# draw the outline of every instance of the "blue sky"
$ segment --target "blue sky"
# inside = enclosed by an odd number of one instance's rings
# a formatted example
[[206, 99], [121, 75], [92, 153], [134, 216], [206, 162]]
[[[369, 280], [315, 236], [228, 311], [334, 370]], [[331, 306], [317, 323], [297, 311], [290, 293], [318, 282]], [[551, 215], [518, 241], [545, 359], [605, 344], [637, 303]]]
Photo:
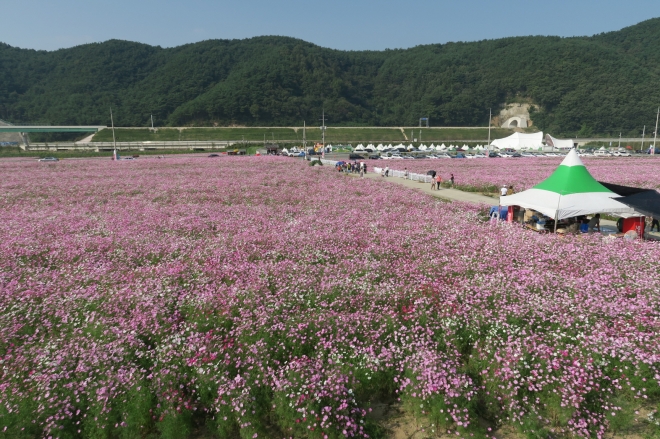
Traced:
[[453, 41], [473, 41], [511, 36], [540, 35], [574, 36], [589, 35], [616, 30], [660, 15], [660, 1], [656, 0], [504, 0], [434, 0], [334, 0], [330, 1], [302, 0], [189, 0], [185, 1], [173, 0], [2, 0], [0, 7], [3, 17], [0, 33], [0, 41], [17, 47], [50, 50], [116, 38], [169, 47], [210, 39], [240, 39], [263, 35], [278, 35], [295, 37], [326, 47], [345, 50], [379, 50]]

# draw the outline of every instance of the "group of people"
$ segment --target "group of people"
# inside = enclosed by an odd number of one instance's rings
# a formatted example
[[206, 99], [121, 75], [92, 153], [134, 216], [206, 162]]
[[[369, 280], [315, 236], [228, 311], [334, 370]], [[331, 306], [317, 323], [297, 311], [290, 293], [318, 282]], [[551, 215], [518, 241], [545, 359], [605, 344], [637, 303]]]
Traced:
[[500, 195], [503, 196], [507, 196], [512, 195], [514, 194], [514, 190], [512, 185], [509, 185], [508, 187], [505, 185], [504, 184], [500, 190]]
[[[558, 226], [563, 229], [568, 233], [593, 233], [594, 231], [601, 232], [600, 221], [600, 214], [597, 213], [590, 218], [584, 215], [563, 219], [558, 222]], [[547, 227], [550, 225], [554, 224], [554, 220], [532, 209], [526, 209], [523, 218], [524, 222], [531, 225], [542, 224]], [[506, 218], [506, 207], [502, 207], [503, 211], [500, 214], [500, 218]], [[491, 216], [493, 213], [493, 209], [491, 209]], [[496, 211], [497, 206], [493, 207]]]
[[[434, 171], [433, 172], [432, 170], [430, 175], [432, 179], [431, 184], [431, 190], [440, 190], [442, 182], [443, 182], [442, 177]], [[454, 185], [455, 180], [453, 172], [452, 174], [451, 172], [449, 180], [451, 187], [455, 186]]]
[[[434, 171], [430, 171], [426, 174], [431, 177], [431, 190], [440, 190], [443, 181], [441, 176]], [[381, 177], [388, 177], [392, 175], [388, 166], [387, 166], [381, 170]], [[450, 173], [449, 181], [452, 187], [454, 186], [455, 178], [453, 173]], [[410, 175], [406, 167], [404, 169], [404, 173], [403, 177], [408, 179]]]
[[336, 168], [339, 172], [350, 173], [359, 173], [362, 177], [367, 171], [367, 164], [364, 162], [352, 162], [354, 163], [346, 162], [340, 162], [336, 164]]

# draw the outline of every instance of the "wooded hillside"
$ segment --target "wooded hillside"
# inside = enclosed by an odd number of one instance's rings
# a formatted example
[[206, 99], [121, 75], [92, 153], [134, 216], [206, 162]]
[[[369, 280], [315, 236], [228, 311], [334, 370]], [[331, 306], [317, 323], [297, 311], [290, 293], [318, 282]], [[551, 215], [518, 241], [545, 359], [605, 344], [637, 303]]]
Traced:
[[114, 40], [50, 52], [19, 49], [0, 43], [0, 118], [15, 123], [84, 124], [109, 124], [109, 106], [113, 108], [118, 126], [149, 126], [152, 113], [157, 125], [231, 125], [266, 126], [317, 125], [324, 105], [329, 125], [402, 126], [416, 125], [420, 117], [429, 116], [433, 126], [474, 126], [487, 124], [489, 106], [496, 110], [504, 103], [515, 101], [533, 102], [536, 107], [531, 116], [537, 128], [561, 135], [617, 134], [639, 135], [644, 124], [652, 132], [660, 94], [660, 19], [652, 19], [622, 30], [590, 37], [521, 37], [465, 43], [432, 44], [404, 50], [349, 52], [322, 48], [300, 40], [283, 37], [260, 37], [243, 40], [212, 40], [168, 49], [130, 42]]

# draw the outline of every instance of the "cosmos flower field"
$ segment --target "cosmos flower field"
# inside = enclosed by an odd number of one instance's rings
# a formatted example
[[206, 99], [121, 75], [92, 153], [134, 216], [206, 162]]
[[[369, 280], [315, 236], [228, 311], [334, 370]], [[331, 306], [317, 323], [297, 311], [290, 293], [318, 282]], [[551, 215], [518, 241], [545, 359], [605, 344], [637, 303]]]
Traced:
[[152, 158], [123, 162], [104, 160], [69, 160], [56, 163], [0, 162], [0, 406], [0, 438], [176, 438], [195, 437], [294, 438], [388, 437], [370, 411], [375, 403], [395, 404], [423, 425], [428, 436], [495, 437], [505, 428], [535, 437], [601, 437], [631, 425], [639, 412], [653, 416], [660, 401], [660, 271], [660, 248], [654, 242], [604, 241], [598, 235], [559, 238], [486, 222], [482, 206], [442, 201], [379, 179], [361, 179], [290, 159], [274, 157]]
[[[466, 190], [495, 191], [503, 185], [513, 185], [517, 191], [526, 190], [548, 177], [559, 165], [563, 158], [508, 158], [486, 159], [455, 159], [387, 160], [368, 160], [370, 168], [387, 166], [391, 169], [402, 170], [425, 174], [428, 170], [436, 170], [445, 180], [449, 179], [450, 173], [454, 173], [456, 185]], [[660, 176], [658, 172], [660, 165], [660, 158], [644, 156], [641, 157], [599, 158], [585, 158], [581, 159], [596, 180], [628, 186], [656, 189], [660, 187]]]

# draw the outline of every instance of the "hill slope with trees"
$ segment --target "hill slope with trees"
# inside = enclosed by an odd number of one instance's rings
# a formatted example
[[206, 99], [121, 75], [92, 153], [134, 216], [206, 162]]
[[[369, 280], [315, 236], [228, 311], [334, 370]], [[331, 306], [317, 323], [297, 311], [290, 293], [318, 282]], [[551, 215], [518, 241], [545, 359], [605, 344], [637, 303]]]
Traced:
[[533, 102], [532, 120], [539, 129], [567, 135], [611, 134], [638, 135], [643, 125], [653, 125], [660, 98], [660, 45], [660, 19], [652, 19], [618, 31], [587, 37], [521, 37], [473, 42], [426, 45], [404, 50], [368, 51], [341, 51], [323, 48], [297, 39], [282, 37], [259, 37], [243, 40], [211, 40], [167, 49], [137, 43], [115, 40], [49, 52], [22, 49], [0, 44], [0, 118], [16, 123], [76, 124], [108, 124], [109, 107], [113, 108], [118, 126], [148, 126], [152, 113], [158, 126], [231, 125], [266, 126], [316, 125], [324, 106], [330, 125], [398, 126], [416, 124], [421, 116], [430, 116], [433, 126], [474, 126], [487, 124], [488, 108], [496, 109], [508, 102]]

